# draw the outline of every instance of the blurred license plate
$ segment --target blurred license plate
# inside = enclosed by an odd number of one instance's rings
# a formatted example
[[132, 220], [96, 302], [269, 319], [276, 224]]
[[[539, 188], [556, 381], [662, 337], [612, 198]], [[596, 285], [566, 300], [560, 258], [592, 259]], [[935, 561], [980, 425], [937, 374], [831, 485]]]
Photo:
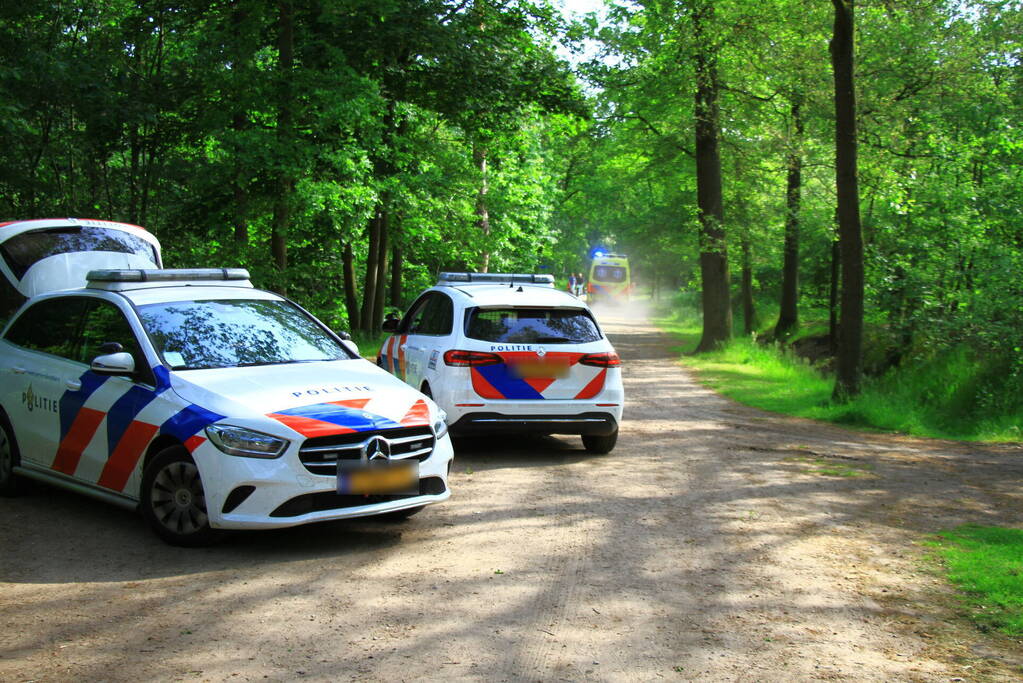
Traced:
[[511, 368], [514, 375], [520, 378], [562, 378], [567, 376], [569, 372], [569, 366], [567, 362], [549, 361], [527, 361], [512, 365]]
[[337, 490], [339, 494], [418, 494], [419, 462], [415, 460], [407, 461], [403, 460], [397, 461], [380, 460], [367, 462], [339, 461], [337, 480]]

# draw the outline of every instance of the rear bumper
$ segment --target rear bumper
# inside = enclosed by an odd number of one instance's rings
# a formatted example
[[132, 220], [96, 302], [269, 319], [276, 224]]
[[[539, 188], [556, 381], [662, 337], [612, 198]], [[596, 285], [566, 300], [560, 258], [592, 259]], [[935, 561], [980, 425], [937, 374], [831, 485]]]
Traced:
[[570, 415], [535, 414], [529, 415], [512, 415], [493, 412], [474, 412], [465, 414], [449, 427], [452, 434], [459, 435], [473, 435], [497, 433], [568, 434], [606, 436], [615, 432], [619, 426], [613, 414], [600, 412], [588, 412]]

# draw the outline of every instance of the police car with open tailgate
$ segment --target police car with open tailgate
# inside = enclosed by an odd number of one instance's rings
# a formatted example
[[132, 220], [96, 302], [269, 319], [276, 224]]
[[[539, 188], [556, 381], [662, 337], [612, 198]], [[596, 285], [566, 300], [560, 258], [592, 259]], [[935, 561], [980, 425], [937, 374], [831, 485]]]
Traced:
[[385, 321], [383, 330], [391, 333], [377, 357], [377, 364], [434, 399], [446, 413], [453, 434], [523, 433], [581, 435], [585, 447], [593, 453], [608, 453], [616, 443], [624, 402], [620, 359], [585, 303], [569, 293], [555, 289], [552, 275], [477, 273], [442, 273], [437, 284], [418, 297], [403, 318]]
[[374, 515], [403, 518], [450, 496], [446, 481], [453, 453], [442, 411], [430, 400], [361, 358], [352, 342], [340, 338], [298, 306], [280, 296], [253, 288], [242, 269], [107, 269], [88, 272], [86, 286], [35, 295], [13, 316], [0, 337], [0, 494], [14, 494], [27, 476], [142, 511], [156, 533], [172, 544], [195, 545], [213, 541], [219, 530], [283, 527], [311, 522]]

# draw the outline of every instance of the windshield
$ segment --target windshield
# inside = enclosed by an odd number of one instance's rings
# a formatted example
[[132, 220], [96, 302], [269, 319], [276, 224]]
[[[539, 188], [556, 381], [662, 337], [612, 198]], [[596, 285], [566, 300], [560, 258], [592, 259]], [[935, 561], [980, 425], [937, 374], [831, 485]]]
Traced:
[[601, 335], [594, 321], [585, 309], [532, 309], [518, 308], [486, 309], [474, 308], [469, 311], [466, 323], [466, 335], [471, 338], [491, 342], [556, 344], [561, 343], [586, 343], [601, 340]]
[[133, 254], [146, 258], [156, 266], [158, 262], [155, 247], [144, 239], [122, 230], [89, 226], [75, 226], [39, 230], [22, 233], [10, 238], [0, 246], [0, 252], [13, 274], [20, 280], [31, 266], [44, 258], [64, 253], [100, 251]]
[[183, 301], [139, 306], [140, 318], [154, 346], [169, 367], [176, 370], [234, 367], [347, 359], [352, 357], [339, 342], [303, 311], [289, 302], [281, 300], [231, 300]]
[[605, 282], [624, 282], [626, 279], [626, 268], [618, 266], [594, 266], [591, 280]]

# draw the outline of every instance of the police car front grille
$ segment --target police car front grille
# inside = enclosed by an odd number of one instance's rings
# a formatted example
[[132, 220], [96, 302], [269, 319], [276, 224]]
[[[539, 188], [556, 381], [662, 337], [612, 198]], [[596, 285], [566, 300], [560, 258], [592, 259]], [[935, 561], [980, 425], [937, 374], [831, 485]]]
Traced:
[[428, 477], [420, 480], [419, 492], [415, 494], [372, 495], [339, 494], [332, 492], [321, 492], [302, 495], [287, 501], [270, 513], [271, 518], [294, 517], [310, 513], [371, 505], [428, 495], [441, 495], [447, 490], [444, 481], [439, 477]]
[[391, 459], [403, 459], [414, 458], [422, 462], [431, 456], [435, 441], [432, 430], [427, 426], [418, 426], [311, 438], [306, 440], [299, 451], [300, 459], [307, 470], [314, 474], [335, 475], [338, 460], [359, 460], [362, 456], [361, 450], [363, 445], [373, 437], [380, 436], [387, 439], [391, 446]]

